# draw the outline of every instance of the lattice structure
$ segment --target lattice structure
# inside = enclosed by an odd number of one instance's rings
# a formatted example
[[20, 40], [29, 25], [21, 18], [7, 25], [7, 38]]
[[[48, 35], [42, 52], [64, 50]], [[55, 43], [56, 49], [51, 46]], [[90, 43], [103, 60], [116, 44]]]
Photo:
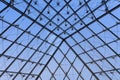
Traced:
[[119, 80], [120, 78], [120, 0], [0, 0], [0, 80]]

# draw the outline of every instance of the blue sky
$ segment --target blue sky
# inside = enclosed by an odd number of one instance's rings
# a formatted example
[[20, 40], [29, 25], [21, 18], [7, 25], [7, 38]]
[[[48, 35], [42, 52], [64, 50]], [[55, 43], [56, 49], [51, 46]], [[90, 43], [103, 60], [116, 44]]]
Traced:
[[[120, 49], [119, 50], [120, 42], [119, 40], [120, 36], [120, 14], [119, 16], [120, 10], [120, 1], [118, 0], [78, 0], [14, 0], [14, 2], [10, 3], [10, 0], [0, 0], [0, 57], [0, 80], [26, 80], [24, 79], [31, 80], [88, 80], [120, 80]], [[104, 11], [108, 8], [108, 12]], [[7, 5], [11, 5], [8, 8]]]

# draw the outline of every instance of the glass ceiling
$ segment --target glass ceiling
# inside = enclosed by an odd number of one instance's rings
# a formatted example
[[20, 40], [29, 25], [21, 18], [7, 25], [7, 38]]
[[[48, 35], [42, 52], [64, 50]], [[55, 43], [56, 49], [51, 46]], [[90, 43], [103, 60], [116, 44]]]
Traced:
[[120, 0], [0, 0], [0, 80], [119, 80], [120, 78]]

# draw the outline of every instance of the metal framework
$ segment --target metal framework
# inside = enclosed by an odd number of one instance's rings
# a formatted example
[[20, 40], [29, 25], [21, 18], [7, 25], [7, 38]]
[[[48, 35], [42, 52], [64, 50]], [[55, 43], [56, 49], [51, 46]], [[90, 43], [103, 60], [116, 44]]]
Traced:
[[120, 78], [120, 0], [0, 0], [0, 80], [119, 80]]

